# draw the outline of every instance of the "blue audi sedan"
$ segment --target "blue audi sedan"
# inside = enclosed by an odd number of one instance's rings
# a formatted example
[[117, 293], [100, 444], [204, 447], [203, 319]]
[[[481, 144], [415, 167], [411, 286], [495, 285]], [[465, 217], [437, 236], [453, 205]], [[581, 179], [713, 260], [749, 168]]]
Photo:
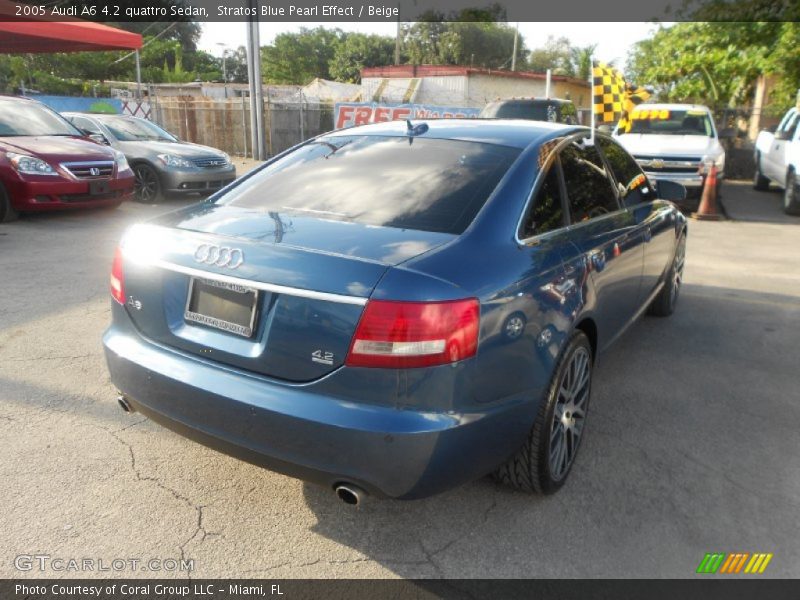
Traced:
[[529, 121], [434, 120], [375, 124], [327, 133], [285, 152], [207, 200], [128, 229], [114, 257], [111, 276], [113, 322], [103, 337], [107, 362], [122, 405], [199, 442], [273, 470], [329, 487], [346, 503], [357, 504], [366, 496], [408, 499], [428, 496], [491, 473], [499, 480], [526, 492], [554, 493], [565, 483], [585, 433], [596, 357], [645, 311], [662, 316], [672, 314], [682, 282], [687, 222], [671, 201], [681, 200], [686, 191], [674, 182], [650, 183], [633, 158], [611, 138], [579, 127]]

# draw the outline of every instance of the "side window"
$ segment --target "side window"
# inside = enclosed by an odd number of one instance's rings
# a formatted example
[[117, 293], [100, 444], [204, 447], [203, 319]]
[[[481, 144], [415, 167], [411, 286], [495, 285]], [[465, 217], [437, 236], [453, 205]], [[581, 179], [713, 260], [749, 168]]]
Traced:
[[564, 216], [557, 163], [554, 163], [550, 168], [524, 220], [521, 235], [523, 239], [542, 234], [564, 226]]
[[781, 120], [776, 129], [776, 132], [786, 130], [790, 122], [797, 116], [797, 112], [793, 109], [786, 113], [786, 114]]
[[607, 214], [618, 210], [616, 195], [604, 165], [596, 148], [592, 146], [582, 146], [576, 143], [572, 143], [561, 152], [560, 157], [569, 205], [571, 221], [576, 223]]
[[597, 141], [609, 165], [617, 185], [620, 200], [623, 206], [628, 207], [654, 199], [655, 195], [641, 169], [634, 159], [617, 143], [609, 138], [598, 136]]
[[789, 140], [793, 140], [795, 134], [797, 130], [798, 124], [800, 121], [800, 114], [796, 114], [786, 125], [786, 135], [785, 139]]
[[73, 117], [71, 120], [74, 125], [80, 129], [87, 131], [93, 134], [99, 134], [101, 133], [98, 127], [93, 123], [87, 119], [80, 117]]

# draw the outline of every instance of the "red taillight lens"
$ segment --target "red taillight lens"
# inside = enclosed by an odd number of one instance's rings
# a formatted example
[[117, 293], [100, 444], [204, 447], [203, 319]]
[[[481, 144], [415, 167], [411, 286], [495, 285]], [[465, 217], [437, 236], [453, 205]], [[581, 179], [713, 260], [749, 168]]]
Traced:
[[110, 277], [110, 288], [112, 297], [119, 303], [125, 305], [124, 277], [123, 268], [123, 257], [121, 249], [117, 247], [114, 257]]
[[476, 298], [456, 301], [425, 303], [419, 302], [369, 301], [360, 320], [345, 363], [349, 366], [394, 368], [425, 367], [455, 362], [474, 356], [477, 350], [479, 323], [479, 304]]

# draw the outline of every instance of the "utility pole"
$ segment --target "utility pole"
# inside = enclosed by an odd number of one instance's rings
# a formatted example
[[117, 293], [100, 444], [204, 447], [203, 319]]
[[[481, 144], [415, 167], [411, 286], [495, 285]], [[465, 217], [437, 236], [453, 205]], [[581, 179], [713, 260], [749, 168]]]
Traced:
[[222, 42], [218, 42], [217, 45], [222, 47], [222, 63], [223, 79], [224, 83], [227, 83], [226, 53], [229, 51], [226, 44]]
[[518, 47], [519, 27], [519, 23], [517, 23], [514, 36], [513, 51], [511, 62], [511, 70], [516, 72], [516, 63]]
[[399, 2], [397, 6], [398, 10], [398, 16], [396, 32], [395, 48], [394, 57], [394, 64], [399, 66], [400, 62], [401, 31], [400, 10], [400, 5]]
[[248, 5], [253, 16], [249, 16], [247, 37], [248, 73], [250, 93], [251, 125], [251, 137], [253, 158], [257, 160], [266, 160], [263, 112], [264, 108], [260, 56], [260, 41], [258, 16], [259, 10], [259, 0], [248, 0]]
[[142, 98], [141, 89], [141, 73], [140, 54], [138, 48], [135, 51], [135, 58], [136, 80], [136, 99], [140, 102]]

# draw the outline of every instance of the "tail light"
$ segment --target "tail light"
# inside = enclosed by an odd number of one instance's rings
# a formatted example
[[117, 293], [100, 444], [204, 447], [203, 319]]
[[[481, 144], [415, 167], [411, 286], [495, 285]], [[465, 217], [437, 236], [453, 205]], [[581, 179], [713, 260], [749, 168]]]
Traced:
[[123, 258], [121, 249], [117, 247], [114, 257], [111, 270], [110, 279], [110, 288], [112, 297], [119, 303], [125, 305], [124, 277], [123, 268]]
[[455, 301], [424, 303], [420, 302], [368, 301], [355, 333], [345, 363], [349, 366], [395, 368], [425, 367], [456, 362], [474, 356], [477, 350], [479, 323], [479, 305], [476, 298]]

